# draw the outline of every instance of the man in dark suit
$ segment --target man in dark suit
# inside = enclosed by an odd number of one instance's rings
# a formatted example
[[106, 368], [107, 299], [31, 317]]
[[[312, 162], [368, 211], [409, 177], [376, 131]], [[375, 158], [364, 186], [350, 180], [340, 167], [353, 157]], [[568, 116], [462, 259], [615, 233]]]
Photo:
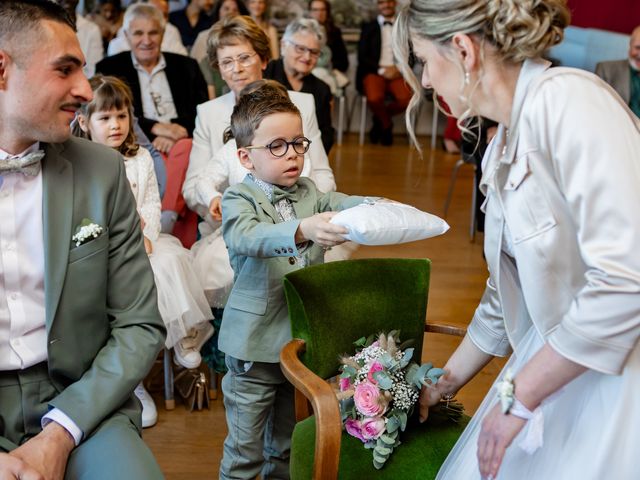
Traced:
[[91, 100], [92, 91], [82, 71], [84, 60], [72, 23], [62, 8], [48, 0], [14, 0], [0, 3], [0, 387], [0, 478], [92, 479], [158, 479], [163, 475], [140, 435], [141, 408], [132, 391], [148, 371], [164, 341], [165, 329], [159, 313], [152, 271], [143, 246], [141, 228], [121, 156], [116, 151], [91, 142], [70, 137], [69, 125], [81, 103]]
[[[379, 14], [375, 20], [362, 24], [358, 50], [358, 65], [356, 75], [356, 86], [359, 92], [366, 96], [368, 104], [373, 114], [373, 127], [370, 133], [370, 139], [372, 143], [380, 142], [384, 145], [391, 145], [393, 140], [392, 131], [392, 116], [405, 111], [411, 98], [411, 92], [396, 66], [391, 45], [391, 37], [393, 22], [395, 18], [396, 0], [377, 0]], [[391, 102], [386, 104], [386, 96], [391, 96]]]
[[635, 114], [640, 117], [640, 26], [635, 28], [631, 35], [630, 41], [628, 58], [622, 60], [601, 62], [597, 64], [595, 73], [614, 88]]
[[104, 59], [96, 65], [96, 72], [122, 78], [131, 88], [134, 98], [134, 114], [139, 118], [141, 126], [156, 148], [165, 153], [171, 149], [177, 140], [191, 136], [195, 125], [196, 106], [208, 100], [207, 86], [196, 61], [188, 57], [160, 51], [165, 23], [161, 12], [151, 4], [135, 4], [126, 10], [123, 27], [131, 48], [131, 52], [124, 52]]

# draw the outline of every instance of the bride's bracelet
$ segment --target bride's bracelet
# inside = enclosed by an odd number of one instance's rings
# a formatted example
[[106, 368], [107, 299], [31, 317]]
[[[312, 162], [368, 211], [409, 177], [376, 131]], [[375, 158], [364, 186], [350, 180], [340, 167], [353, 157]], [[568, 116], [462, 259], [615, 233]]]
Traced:
[[502, 381], [498, 382], [496, 385], [498, 395], [501, 405], [501, 409], [504, 414], [510, 414], [525, 420], [529, 420], [534, 417], [534, 413], [518, 400], [515, 395], [515, 386], [513, 382], [513, 377], [510, 370], [505, 373]]

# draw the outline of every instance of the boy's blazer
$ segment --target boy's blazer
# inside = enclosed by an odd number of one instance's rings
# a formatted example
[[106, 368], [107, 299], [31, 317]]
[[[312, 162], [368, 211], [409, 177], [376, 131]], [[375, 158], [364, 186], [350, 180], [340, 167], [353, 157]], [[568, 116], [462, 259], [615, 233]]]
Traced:
[[233, 357], [244, 360], [278, 363], [281, 347], [292, 338], [282, 284], [284, 275], [301, 268], [296, 259], [298, 254], [306, 258], [308, 265], [323, 263], [324, 249], [310, 241], [299, 250], [294, 240], [295, 233], [302, 219], [324, 211], [339, 211], [362, 203], [365, 197], [349, 196], [337, 192], [321, 193], [309, 178], [299, 178], [290, 196], [298, 221], [280, 222], [276, 209], [264, 193], [248, 176], [242, 183], [228, 188], [223, 197], [223, 234], [235, 276], [233, 288], [226, 305], [219, 338], [220, 349]]
[[[152, 272], [143, 245], [140, 223], [121, 157], [115, 150], [78, 138], [72, 138], [62, 144], [44, 145], [43, 174], [43, 216], [45, 259], [45, 299], [49, 375], [59, 393], [49, 404], [58, 407], [78, 425], [86, 438], [104, 419], [119, 410], [130, 417], [136, 426], [140, 428], [140, 403], [131, 395], [135, 386], [147, 373], [164, 341], [165, 329], [157, 308], [157, 297]], [[71, 239], [84, 217], [104, 228], [100, 236], [77, 247]]]

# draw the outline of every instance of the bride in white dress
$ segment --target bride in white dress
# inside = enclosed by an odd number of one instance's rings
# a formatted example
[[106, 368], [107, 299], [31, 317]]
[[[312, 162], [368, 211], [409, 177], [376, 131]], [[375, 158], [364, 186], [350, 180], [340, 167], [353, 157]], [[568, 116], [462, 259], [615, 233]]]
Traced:
[[[594, 75], [580, 70], [550, 67], [541, 57], [544, 51], [560, 41], [570, 17], [564, 0], [411, 0], [398, 16], [394, 33], [394, 46], [401, 65], [408, 65], [409, 44], [418, 62], [423, 64], [422, 86], [435, 89], [450, 106], [455, 117], [483, 116], [501, 124], [484, 158], [481, 187], [486, 194], [485, 254], [490, 274], [487, 287], [463, 341], [444, 367], [448, 372], [434, 388], [424, 389], [420, 401], [422, 419], [428, 415], [428, 407], [457, 392], [494, 356], [512, 355], [498, 380], [504, 380], [508, 370], [513, 375], [512, 392], [502, 389], [502, 399], [515, 401], [505, 414], [495, 388], [491, 389], [439, 472], [439, 479], [640, 479], [636, 460], [640, 438], [640, 216], [636, 210], [640, 204], [640, 122], [613, 90]], [[417, 100], [421, 86], [407, 67], [404, 76], [410, 78]]]

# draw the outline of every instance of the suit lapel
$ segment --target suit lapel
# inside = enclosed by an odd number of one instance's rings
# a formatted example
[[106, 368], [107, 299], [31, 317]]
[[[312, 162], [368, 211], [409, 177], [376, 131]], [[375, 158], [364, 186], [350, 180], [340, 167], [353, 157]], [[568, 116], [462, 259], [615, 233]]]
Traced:
[[71, 242], [73, 209], [73, 171], [71, 163], [61, 155], [63, 149], [63, 145], [45, 145], [45, 157], [43, 161], [43, 214], [45, 265], [45, 291], [46, 321], [47, 333], [50, 329], [57, 308], [65, 278]]
[[272, 219], [275, 223], [279, 223], [279, 217], [275, 208], [273, 204], [269, 200], [264, 192], [251, 180], [249, 176], [245, 176], [243, 183], [249, 187], [252, 191], [252, 195], [256, 202], [260, 207], [264, 213]]

